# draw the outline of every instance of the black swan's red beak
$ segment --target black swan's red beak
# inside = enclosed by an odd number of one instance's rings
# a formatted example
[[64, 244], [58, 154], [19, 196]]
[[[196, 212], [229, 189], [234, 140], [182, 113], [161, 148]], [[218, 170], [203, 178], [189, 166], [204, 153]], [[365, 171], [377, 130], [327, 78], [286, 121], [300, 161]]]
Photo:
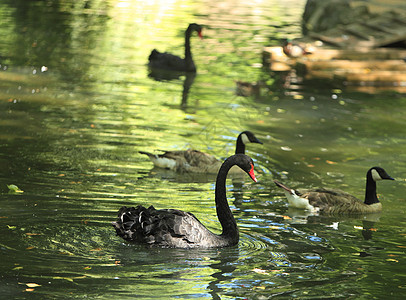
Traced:
[[251, 170], [249, 171], [249, 175], [254, 182], [257, 182], [257, 180], [254, 173], [254, 167], [251, 163]]

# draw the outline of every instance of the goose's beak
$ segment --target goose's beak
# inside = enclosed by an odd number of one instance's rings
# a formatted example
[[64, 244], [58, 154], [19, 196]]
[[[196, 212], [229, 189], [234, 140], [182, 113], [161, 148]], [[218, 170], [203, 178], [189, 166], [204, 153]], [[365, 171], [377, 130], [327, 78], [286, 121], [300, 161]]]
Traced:
[[255, 143], [263, 144], [260, 140], [256, 139], [252, 142]]

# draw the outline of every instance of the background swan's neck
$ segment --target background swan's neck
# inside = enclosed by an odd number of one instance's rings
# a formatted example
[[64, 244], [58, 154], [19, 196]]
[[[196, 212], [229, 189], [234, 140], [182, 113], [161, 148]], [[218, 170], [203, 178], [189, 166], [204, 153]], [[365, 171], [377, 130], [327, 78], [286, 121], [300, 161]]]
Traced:
[[188, 28], [185, 33], [185, 60], [192, 60], [192, 57], [190, 43], [190, 39], [192, 31]]
[[218, 218], [223, 230], [221, 236], [231, 239], [236, 243], [238, 240], [238, 228], [235, 220], [228, 204], [226, 196], [226, 177], [229, 170], [235, 163], [231, 161], [226, 161], [222, 166], [219, 171], [216, 182], [215, 194], [215, 198], [216, 208]]

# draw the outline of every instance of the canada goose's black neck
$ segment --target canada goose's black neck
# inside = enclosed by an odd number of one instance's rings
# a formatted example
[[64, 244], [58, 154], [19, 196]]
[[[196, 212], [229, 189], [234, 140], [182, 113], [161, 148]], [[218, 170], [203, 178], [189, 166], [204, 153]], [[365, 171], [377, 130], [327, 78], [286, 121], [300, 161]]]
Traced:
[[375, 203], [379, 203], [379, 201], [376, 192], [376, 183], [372, 176], [371, 170], [370, 169], [367, 173], [366, 186], [365, 200], [364, 203], [368, 205], [374, 204]]
[[232, 166], [236, 164], [235, 157], [230, 158], [232, 159], [227, 159], [223, 164], [220, 169], [217, 177], [215, 191], [215, 196], [216, 210], [219, 221], [222, 227], [222, 232], [221, 236], [231, 240], [231, 243], [237, 243], [239, 238], [238, 228], [236, 222], [228, 204], [226, 196], [226, 180], [227, 174], [229, 170]]
[[235, 154], [245, 154], [245, 145], [242, 139], [242, 134], [240, 134], [237, 139], [236, 145], [236, 149]]

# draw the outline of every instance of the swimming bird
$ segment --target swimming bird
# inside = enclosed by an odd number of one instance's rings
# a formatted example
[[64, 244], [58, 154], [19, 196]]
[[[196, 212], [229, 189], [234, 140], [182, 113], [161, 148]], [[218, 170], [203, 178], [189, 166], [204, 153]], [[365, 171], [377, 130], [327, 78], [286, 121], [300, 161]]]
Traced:
[[188, 27], [185, 32], [185, 56], [184, 58], [165, 52], [163, 53], [153, 49], [148, 59], [149, 61], [148, 65], [151, 68], [161, 69], [173, 71], [190, 72], [196, 72], [196, 67], [193, 60], [191, 50], [190, 43], [190, 39], [192, 32], [196, 31], [201, 39], [202, 37], [202, 26], [195, 23], [191, 23]]
[[277, 186], [285, 190], [285, 194], [288, 200], [290, 206], [307, 210], [315, 213], [338, 214], [357, 214], [378, 212], [382, 210], [382, 205], [379, 201], [376, 192], [376, 181], [381, 180], [395, 180], [391, 177], [390, 177], [384, 169], [380, 167], [373, 167], [366, 173], [366, 183], [365, 200], [363, 202], [354, 196], [350, 194], [337, 189], [330, 189], [320, 188], [301, 192], [292, 189], [275, 180], [274, 181]]
[[[219, 170], [222, 162], [212, 155], [195, 150], [189, 149], [190, 150], [174, 151], [167, 151], [162, 154], [158, 155], [142, 151], [139, 152], [148, 156], [154, 164], [157, 167], [169, 169], [179, 172], [201, 173], [216, 174]], [[245, 131], [240, 133], [237, 138], [235, 154], [245, 154], [245, 145], [248, 143], [257, 143], [262, 144], [251, 131]], [[235, 167], [230, 170], [230, 174], [243, 174], [240, 168]]]
[[215, 190], [215, 200], [217, 216], [222, 228], [222, 233], [218, 235], [211, 232], [191, 213], [175, 209], [156, 209], [152, 206], [146, 208], [140, 205], [136, 207], [128, 208], [124, 206], [119, 210], [117, 222], [111, 222], [116, 231], [117, 235], [128, 241], [166, 248], [207, 248], [231, 246], [237, 244], [239, 240], [239, 233], [236, 221], [233, 216], [227, 201], [226, 194], [226, 180], [227, 174], [231, 167], [236, 165], [243, 170], [256, 182], [254, 171], [254, 164], [251, 158], [243, 154], [236, 154], [225, 160], [221, 167], [217, 176]]

